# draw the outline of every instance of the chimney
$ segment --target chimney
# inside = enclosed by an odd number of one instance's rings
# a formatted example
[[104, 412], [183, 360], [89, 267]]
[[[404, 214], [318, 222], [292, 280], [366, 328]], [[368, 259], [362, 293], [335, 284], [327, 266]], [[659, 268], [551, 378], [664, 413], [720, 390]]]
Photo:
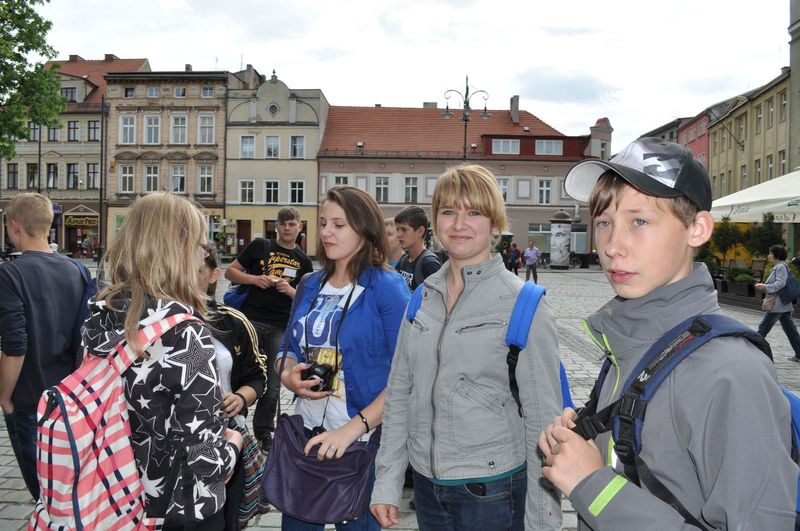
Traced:
[[381, 108], [379, 107], [383, 106], [379, 103], [375, 104], [376, 109], [377, 108]]
[[192, 70], [192, 65], [187, 63], [186, 65], [185, 63], [185, 71], [187, 72], [191, 72]]
[[70, 54], [69, 57], [69, 62], [73, 62], [82, 61], [85, 60], [80, 56], [76, 54]]
[[781, 68], [781, 73], [782, 75], [786, 74], [790, 72], [790, 67], [786, 66], [785, 66]]
[[519, 95], [513, 95], [510, 100], [510, 115], [513, 123], [517, 125], [520, 123], [519, 106]]
[[438, 108], [438, 102], [434, 102], [423, 102], [423, 108], [431, 108], [435, 109]]
[[120, 59], [114, 54], [105, 54], [104, 57], [104, 61], [109, 62]]

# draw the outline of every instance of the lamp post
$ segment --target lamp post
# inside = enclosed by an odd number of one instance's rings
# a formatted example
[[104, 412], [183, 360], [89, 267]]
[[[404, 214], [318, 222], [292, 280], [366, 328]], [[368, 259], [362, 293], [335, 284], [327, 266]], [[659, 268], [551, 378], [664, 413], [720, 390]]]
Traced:
[[[462, 112], [462, 120], [464, 124], [463, 151], [463, 161], [467, 161], [467, 134], [468, 126], [472, 109], [470, 105], [470, 101], [476, 94], [481, 94], [484, 101], [484, 109], [480, 116], [483, 119], [487, 119], [492, 116], [488, 111], [485, 103], [489, 96], [488, 92], [481, 90], [476, 90], [471, 93], [468, 81], [468, 75], [466, 77], [464, 93], [454, 89], [447, 90], [443, 95], [447, 101], [453, 94], [457, 94], [462, 100], [463, 105]], [[454, 114], [449, 110], [449, 100], [443, 113], [444, 117], [449, 119]]]

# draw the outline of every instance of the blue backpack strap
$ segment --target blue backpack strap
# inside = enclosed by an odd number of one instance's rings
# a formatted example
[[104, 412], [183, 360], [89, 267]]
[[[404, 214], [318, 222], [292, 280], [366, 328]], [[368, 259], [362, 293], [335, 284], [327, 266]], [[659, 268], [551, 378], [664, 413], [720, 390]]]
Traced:
[[[797, 463], [800, 459], [800, 453], [797, 446], [800, 445], [800, 396], [785, 388], [781, 388], [781, 390], [789, 402], [791, 411], [792, 439], [792, 458]], [[796, 497], [796, 512], [800, 514], [800, 475], [798, 475], [798, 491]]]
[[409, 322], [413, 322], [415, 316], [421, 305], [422, 301], [422, 290], [424, 286], [421, 284], [416, 287], [409, 300], [406, 311], [406, 317]]

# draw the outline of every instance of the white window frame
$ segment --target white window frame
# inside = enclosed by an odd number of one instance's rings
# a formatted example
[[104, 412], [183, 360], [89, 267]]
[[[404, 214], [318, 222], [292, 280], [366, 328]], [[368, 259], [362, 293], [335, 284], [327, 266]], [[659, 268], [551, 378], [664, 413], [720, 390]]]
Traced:
[[[289, 204], [304, 204], [305, 200], [305, 180], [289, 180]], [[296, 193], [299, 192], [303, 195], [302, 196], [301, 200], [297, 200]]]
[[[264, 182], [264, 204], [278, 204], [280, 201], [280, 181], [275, 179], [266, 179]], [[274, 192], [274, 200], [271, 200], [271, 195], [272, 197]]]
[[128, 99], [133, 98], [136, 96], [136, 91], [135, 87], [123, 87], [122, 93], [124, 98]]
[[[215, 144], [215, 115], [211, 114], [199, 114], [197, 121], [197, 143], [200, 145], [211, 145]], [[204, 120], [210, 120], [210, 124], [206, 122], [204, 125]]]
[[[71, 120], [67, 122], [67, 141], [80, 141], [80, 120]], [[134, 125], [134, 133], [135, 131], [135, 123]], [[74, 124], [74, 127], [71, 126]], [[134, 136], [135, 139], [135, 133]]]
[[503, 154], [520, 155], [520, 139], [500, 139], [492, 139], [492, 154]]
[[762, 163], [761, 159], [755, 159], [754, 164], [754, 174], [755, 180], [754, 184], [760, 184], [762, 181]]
[[419, 199], [419, 191], [418, 176], [404, 176], [404, 202], [408, 204], [414, 204], [418, 203]]
[[548, 178], [539, 178], [537, 184], [537, 204], [544, 205], [549, 205], [553, 204], [553, 185], [552, 187], [553, 180]]
[[[240, 149], [239, 158], [243, 160], [250, 160], [255, 159], [256, 154], [255, 141], [255, 135], [240, 135]], [[249, 139], [251, 141], [250, 146], [253, 152], [249, 153], [245, 153], [245, 139]]]
[[768, 129], [772, 128], [774, 124], [775, 106], [775, 101], [773, 96], [767, 100], [766, 105], [767, 103], [767, 108], [766, 115], [767, 113], [766, 128]]
[[535, 142], [535, 155], [542, 155], [563, 156], [563, 140], [551, 139], [537, 139]]
[[144, 144], [149, 145], [156, 145], [160, 144], [160, 115], [154, 115], [146, 114], [143, 119], [144, 127]]
[[80, 169], [78, 163], [66, 163], [66, 189], [79, 189], [80, 175]]
[[761, 133], [762, 127], [763, 113], [763, 109], [761, 104], [755, 107], [754, 133], [757, 134]]
[[[305, 135], [291, 135], [290, 140], [290, 159], [305, 159]], [[300, 145], [296, 144], [296, 140], [301, 140]], [[298, 155], [298, 147], [300, 152]]]
[[96, 141], [100, 141], [100, 120], [89, 120], [87, 124], [87, 141], [93, 142]]
[[119, 189], [120, 193], [134, 193], [134, 172], [135, 168], [134, 165], [127, 164], [119, 165]]
[[519, 179], [517, 182], [517, 197], [520, 198], [531, 199], [531, 181], [528, 179]]
[[[239, 204], [255, 204], [255, 180], [251, 179], [240, 179], [238, 188], [239, 194]], [[250, 200], [245, 200], [244, 193], [249, 191]], [[245, 184], [246, 188], [249, 190], [245, 190]]]
[[86, 168], [86, 173], [87, 177], [86, 182], [86, 189], [97, 189], [99, 185], [100, 165], [99, 163], [87, 163]]
[[120, 115], [119, 120], [119, 144], [124, 145], [131, 145], [135, 144], [136, 136], [136, 115]]
[[214, 190], [213, 185], [214, 175], [214, 166], [210, 164], [198, 164], [197, 179], [197, 194], [213, 194]]
[[201, 98], [209, 99], [214, 97], [214, 87], [212, 86], [203, 86], [201, 89]]
[[784, 89], [779, 95], [780, 99], [779, 106], [779, 121], [781, 122], [785, 121], [788, 117], [788, 106], [787, 93]]
[[48, 130], [48, 135], [47, 140], [52, 142], [55, 141], [59, 141], [59, 132], [61, 128], [60, 125], [59, 126], [53, 127], [49, 127]]
[[[265, 147], [265, 159], [280, 159], [280, 135], [266, 135], [264, 147]], [[274, 143], [271, 143], [271, 139], [275, 141]], [[274, 154], [273, 152], [274, 147]]]
[[368, 189], [368, 178], [365, 176], [357, 176], [356, 179], [356, 188], [366, 192]]
[[498, 186], [505, 201], [507, 202], [509, 200], [510, 178], [496, 178]]
[[160, 88], [157, 86], [148, 86], [147, 89], [147, 98], [158, 98], [160, 94]]
[[385, 203], [389, 202], [389, 176], [381, 175], [375, 177], [375, 194], [376, 202], [381, 203]]
[[[188, 191], [186, 190], [187, 180], [187, 164], [170, 164], [170, 179], [169, 183], [171, 193], [184, 194]], [[180, 187], [175, 186], [176, 184], [176, 178], [179, 179]]]
[[174, 87], [173, 94], [175, 98], [186, 98], [187, 92], [187, 90], [185, 86], [176, 86], [178, 87]]
[[[188, 144], [188, 116], [185, 114], [175, 114], [170, 116], [170, 144], [175, 145], [184, 145]], [[175, 123], [179, 120], [184, 120], [182, 125]], [[182, 130], [182, 136], [180, 133]]]
[[345, 175], [335, 175], [334, 178], [334, 186], [348, 186], [349, 184], [349, 176]]
[[[157, 164], [145, 164], [143, 168], [143, 185], [144, 193], [156, 192], [159, 190], [160, 180], [160, 166]], [[152, 187], [150, 181], [154, 179], [153, 185]], [[154, 169], [154, 173], [150, 171]]]
[[770, 180], [774, 178], [774, 158], [772, 154], [768, 155], [767, 156], [767, 180]]

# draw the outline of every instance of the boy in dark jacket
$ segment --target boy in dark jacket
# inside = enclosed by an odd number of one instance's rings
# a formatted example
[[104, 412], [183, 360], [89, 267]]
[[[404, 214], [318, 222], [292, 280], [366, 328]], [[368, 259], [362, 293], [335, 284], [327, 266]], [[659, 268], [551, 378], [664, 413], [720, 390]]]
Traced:
[[[614, 362], [599, 392], [598, 411], [618, 399], [622, 385], [654, 341], [686, 319], [695, 315], [721, 313], [706, 265], [691, 262], [696, 249], [709, 240], [713, 227], [710, 184], [705, 170], [684, 147], [655, 138], [641, 138], [630, 145], [610, 161], [585, 161], [572, 168], [566, 178], [566, 191], [576, 199], [589, 202], [600, 261], [617, 296], [584, 323], [591, 338]], [[698, 348], [671, 372], [650, 401], [642, 431], [641, 460], [698, 523], [706, 529], [794, 529], [798, 469], [790, 455], [790, 407], [780, 390], [771, 360], [744, 338], [719, 337]], [[679, 512], [648, 489], [625, 477], [615, 451], [615, 442], [607, 431], [588, 442], [572, 430], [576, 413], [569, 408], [542, 433], [538, 441], [547, 461], [542, 474], [570, 498], [580, 517], [582, 530], [659, 530], [696, 529]]]

